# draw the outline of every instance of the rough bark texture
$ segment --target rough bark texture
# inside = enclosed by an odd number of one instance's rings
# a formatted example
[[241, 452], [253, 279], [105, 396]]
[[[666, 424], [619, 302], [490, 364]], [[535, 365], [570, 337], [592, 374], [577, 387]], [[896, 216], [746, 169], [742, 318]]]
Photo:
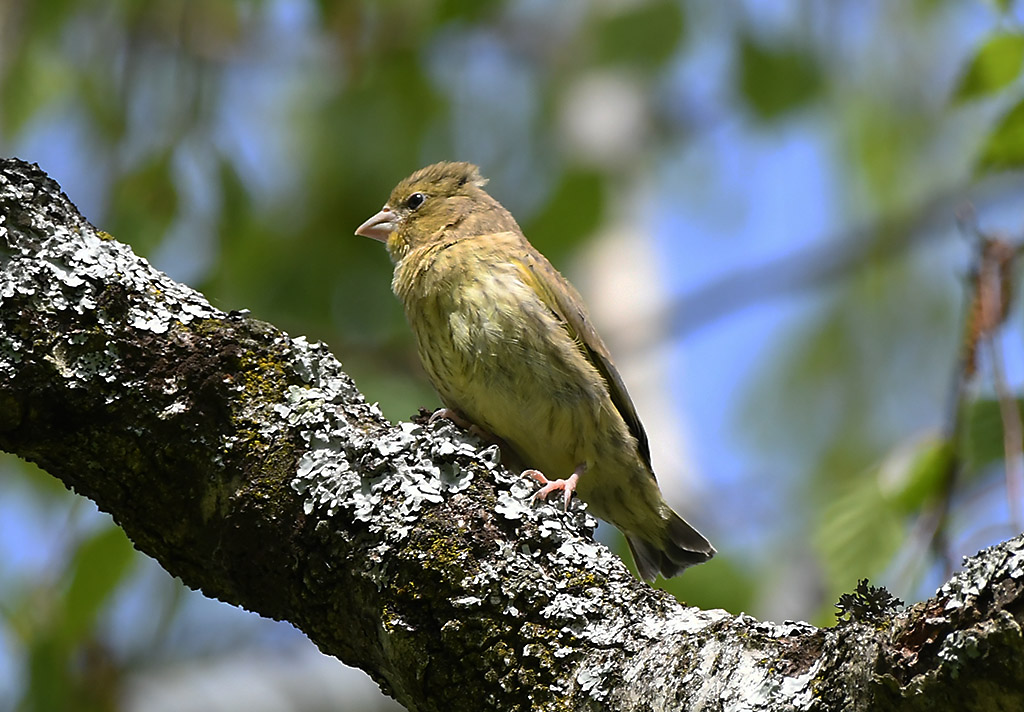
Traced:
[[367, 671], [390, 694], [412, 710], [1024, 710], [1024, 659], [1020, 624], [1024, 615], [1024, 537], [981, 552], [930, 600], [870, 625], [856, 622], [825, 630], [802, 623], [765, 624], [749, 617], [690, 608], [632, 578], [617, 558], [590, 538], [593, 521], [577, 503], [569, 512], [528, 505], [529, 484], [502, 468], [495, 448], [483, 448], [449, 424], [392, 426], [367, 404], [324, 346], [292, 337], [243, 313], [224, 314], [85, 221], [55, 183], [36, 167], [17, 160], [0, 160], [0, 448], [34, 462], [112, 514], [139, 548], [203, 593], [298, 626], [326, 652]]

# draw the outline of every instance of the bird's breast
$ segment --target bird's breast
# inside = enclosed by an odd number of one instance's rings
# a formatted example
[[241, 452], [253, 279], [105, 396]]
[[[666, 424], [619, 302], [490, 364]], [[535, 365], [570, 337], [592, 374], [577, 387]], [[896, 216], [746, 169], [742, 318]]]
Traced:
[[400, 265], [395, 278], [395, 291], [403, 301], [425, 371], [447, 407], [458, 409], [473, 422], [509, 442], [528, 465], [556, 473], [569, 473], [586, 457], [593, 440], [609, 430], [606, 420], [618, 418], [607, 391], [607, 386], [555, 314], [525, 281], [515, 261], [499, 255], [461, 249], [458, 243], [431, 255], [419, 265]]

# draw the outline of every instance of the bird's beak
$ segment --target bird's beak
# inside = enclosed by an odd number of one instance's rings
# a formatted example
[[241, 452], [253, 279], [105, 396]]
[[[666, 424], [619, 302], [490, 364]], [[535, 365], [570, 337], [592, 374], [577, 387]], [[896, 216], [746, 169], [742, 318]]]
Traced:
[[371, 217], [363, 223], [356, 229], [355, 234], [377, 240], [382, 242], [386, 242], [391, 232], [397, 227], [398, 217], [386, 204], [379, 212]]

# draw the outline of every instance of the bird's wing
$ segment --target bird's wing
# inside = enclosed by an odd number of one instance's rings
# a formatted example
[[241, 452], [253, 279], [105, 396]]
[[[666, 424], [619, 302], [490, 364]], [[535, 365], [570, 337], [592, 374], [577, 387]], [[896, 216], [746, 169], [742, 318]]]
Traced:
[[582, 299], [575, 289], [545, 258], [520, 236], [526, 247], [520, 262], [524, 280], [539, 296], [560, 322], [579, 347], [581, 352], [602, 376], [607, 385], [611, 399], [638, 443], [638, 450], [649, 471], [653, 473], [647, 436], [619, 373], [613, 364], [607, 348], [594, 328], [590, 324]]

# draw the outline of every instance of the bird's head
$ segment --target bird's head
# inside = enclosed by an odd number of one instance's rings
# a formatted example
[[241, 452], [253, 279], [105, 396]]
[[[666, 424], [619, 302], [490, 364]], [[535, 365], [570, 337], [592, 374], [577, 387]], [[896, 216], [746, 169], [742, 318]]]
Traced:
[[381, 210], [358, 227], [355, 234], [384, 242], [393, 261], [397, 263], [411, 250], [434, 241], [519, 229], [514, 220], [499, 203], [482, 189], [487, 180], [481, 176], [477, 166], [464, 162], [441, 162], [424, 167], [402, 181], [393, 189], [387, 202]]

